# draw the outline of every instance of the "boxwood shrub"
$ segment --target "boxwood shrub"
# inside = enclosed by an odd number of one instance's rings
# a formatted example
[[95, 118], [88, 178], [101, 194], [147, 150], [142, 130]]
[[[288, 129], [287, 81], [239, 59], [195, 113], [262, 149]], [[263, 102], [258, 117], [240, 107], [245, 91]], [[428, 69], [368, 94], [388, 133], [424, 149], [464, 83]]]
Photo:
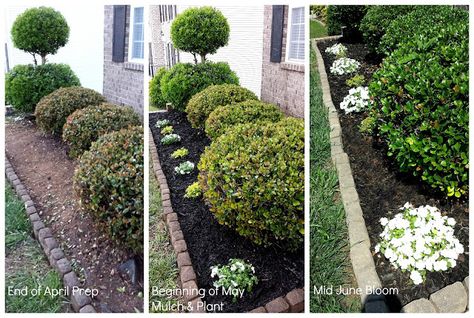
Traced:
[[353, 37], [353, 41], [358, 41], [361, 37], [359, 30], [359, 25], [367, 10], [367, 6], [363, 5], [329, 5], [327, 8], [327, 26], [329, 35], [341, 35], [341, 29], [344, 25], [348, 33], [351, 33]]
[[105, 103], [97, 106], [91, 106], [74, 111], [68, 118], [63, 128], [63, 133], [62, 138], [69, 146], [69, 155], [72, 157], [78, 157], [85, 151], [89, 149], [92, 142], [97, 140], [101, 135], [132, 126], [136, 126], [141, 124], [139, 115], [130, 107], [120, 106]]
[[186, 63], [179, 63], [172, 67], [163, 77], [160, 82], [164, 100], [171, 103], [174, 109], [184, 111], [187, 103], [192, 96], [211, 85], [223, 84], [227, 83], [232, 84], [239, 84], [239, 80], [236, 74], [232, 71], [227, 63], [221, 62], [216, 63], [210, 62], [196, 64]]
[[363, 18], [360, 24], [360, 30], [363, 34], [364, 40], [367, 44], [369, 49], [373, 52], [377, 52], [377, 48], [381, 39], [391, 22], [401, 16], [405, 15], [419, 6], [411, 5], [374, 5], [369, 7], [366, 14]]
[[149, 102], [151, 106], [161, 109], [164, 109], [166, 106], [166, 102], [161, 91], [161, 80], [166, 73], [167, 71], [165, 67], [159, 69], [155, 75], [154, 75], [149, 84]]
[[398, 45], [398, 49], [385, 59], [381, 67], [374, 75], [369, 88], [373, 104], [371, 114], [374, 119], [379, 135], [388, 143], [388, 155], [394, 157], [401, 170], [410, 172], [419, 177], [430, 186], [450, 196], [460, 197], [468, 193], [468, 171], [469, 77], [468, 22], [459, 24], [448, 24], [428, 36], [422, 33], [414, 35]]
[[49, 64], [35, 66], [33, 65], [17, 65], [11, 71], [6, 74], [5, 81], [5, 94], [6, 102], [10, 104], [18, 111], [26, 113], [33, 113], [38, 102], [45, 96], [62, 87], [79, 86], [80, 82], [78, 78], [69, 66], [64, 64], [59, 64], [47, 63]]
[[231, 128], [213, 142], [204, 152], [198, 166], [200, 171], [198, 179], [202, 188], [204, 198], [210, 206], [210, 210], [214, 215], [219, 223], [234, 229], [241, 235], [260, 245], [268, 246], [273, 244], [291, 250], [302, 246], [304, 234], [304, 125], [301, 119], [287, 118], [277, 123], [261, 124], [252, 123], [237, 125]]
[[60, 135], [62, 134], [62, 130], [68, 116], [74, 112], [75, 110], [104, 103], [106, 100], [102, 95], [91, 89], [80, 87], [70, 87], [66, 88], [61, 88], [42, 98], [38, 104], [35, 112], [37, 125], [45, 132]]
[[141, 253], [143, 249], [143, 181], [144, 176], [143, 143], [143, 127], [136, 126], [131, 128], [118, 131], [103, 135], [96, 141], [92, 143], [90, 150], [85, 152], [81, 157], [74, 176], [74, 188], [80, 198], [81, 205], [89, 212], [100, 228], [104, 230], [111, 239], [137, 253]]
[[[458, 24], [460, 23], [467, 24], [469, 19], [469, 11], [454, 8], [451, 6], [436, 5], [438, 6], [419, 6], [408, 14], [399, 17], [392, 21], [386, 29], [378, 47], [378, 53], [388, 55], [396, 49], [399, 43], [402, 43], [414, 35], [422, 33], [430, 38], [432, 33], [437, 33], [448, 24]], [[462, 34], [454, 34], [455, 37]]]
[[212, 85], [193, 96], [188, 103], [186, 107], [187, 118], [194, 128], [204, 128], [205, 122], [211, 112], [219, 106], [229, 105], [247, 100], [258, 100], [257, 96], [251, 91], [238, 85], [232, 84], [223, 84], [219, 85]]
[[281, 120], [284, 115], [278, 107], [272, 104], [261, 102], [257, 100], [250, 100], [242, 102], [229, 106], [221, 106], [217, 108], [211, 113], [206, 121], [205, 128], [206, 134], [212, 139], [214, 139], [221, 135], [228, 129], [236, 124], [253, 123], [257, 123], [262, 124], [266, 122], [277, 122]]

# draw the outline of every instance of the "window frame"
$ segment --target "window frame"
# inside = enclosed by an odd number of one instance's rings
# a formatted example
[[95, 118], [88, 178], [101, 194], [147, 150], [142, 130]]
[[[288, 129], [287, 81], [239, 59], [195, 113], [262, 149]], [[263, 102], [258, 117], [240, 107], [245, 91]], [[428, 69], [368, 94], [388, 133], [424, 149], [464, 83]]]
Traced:
[[[305, 37], [306, 31], [307, 30], [305, 30], [307, 26], [305, 22], [306, 17], [306, 7], [304, 6], [290, 6], [292, 5], [288, 6], [288, 20], [286, 34], [286, 39], [285, 58], [285, 62], [289, 63], [300, 64], [304, 64], [305, 62], [305, 57], [301, 59], [290, 58], [291, 33], [293, 18], [292, 10], [298, 8], [302, 9], [304, 14], [303, 18], [303, 22], [301, 23], [303, 26], [303, 37]], [[305, 56], [306, 44], [304, 39], [302, 42], [303, 43], [305, 48], [303, 51], [303, 56]]]
[[[138, 63], [143, 64], [145, 59], [145, 7], [143, 6], [130, 6], [130, 20], [129, 24], [128, 41], [128, 61], [134, 63]], [[134, 20], [135, 18], [135, 9], [138, 8], [142, 8], [143, 10], [143, 18], [142, 16], [143, 21], [142, 23], [143, 29], [142, 27], [143, 35], [143, 57], [141, 58], [133, 58], [133, 45], [134, 41], [133, 37], [133, 33], [135, 26]]]

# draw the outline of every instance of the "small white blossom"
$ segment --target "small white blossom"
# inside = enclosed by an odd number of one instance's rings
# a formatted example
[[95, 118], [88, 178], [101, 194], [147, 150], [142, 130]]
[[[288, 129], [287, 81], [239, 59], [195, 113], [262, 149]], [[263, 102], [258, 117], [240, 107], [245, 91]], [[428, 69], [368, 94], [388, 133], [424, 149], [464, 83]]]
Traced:
[[347, 49], [343, 44], [339, 43], [335, 44], [330, 47], [326, 48], [325, 52], [328, 53], [338, 56], [343, 56], [347, 53]]
[[410, 279], [412, 280], [415, 285], [418, 285], [422, 283], [423, 282], [423, 278], [419, 271], [412, 271], [410, 275]]

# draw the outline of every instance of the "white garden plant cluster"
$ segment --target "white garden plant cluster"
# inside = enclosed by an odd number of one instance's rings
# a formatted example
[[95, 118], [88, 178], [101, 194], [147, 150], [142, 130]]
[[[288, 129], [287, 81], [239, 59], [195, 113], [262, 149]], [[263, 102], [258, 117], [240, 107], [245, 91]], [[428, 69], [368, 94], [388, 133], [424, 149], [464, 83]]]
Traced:
[[360, 86], [359, 87], [353, 88], [349, 90], [349, 95], [345, 96], [343, 100], [340, 104], [340, 108], [345, 111], [346, 114], [354, 112], [359, 112], [365, 110], [369, 106], [370, 102], [369, 91], [368, 87]]
[[342, 57], [346, 55], [347, 51], [347, 47], [340, 43], [338, 43], [333, 45], [330, 47], [326, 48], [325, 52], [331, 54], [332, 54], [338, 57]]
[[194, 163], [193, 163], [189, 161], [184, 161], [186, 162], [183, 162], [176, 167], [175, 168], [175, 172], [181, 175], [190, 174], [193, 170], [195, 166]]
[[338, 75], [343, 75], [352, 73], [356, 71], [360, 67], [360, 63], [356, 60], [349, 58], [345, 57], [341, 57], [341, 58], [335, 60], [330, 68], [330, 72], [333, 74]]
[[441, 215], [440, 211], [435, 207], [427, 205], [416, 208], [408, 202], [399, 210], [403, 211], [390, 220], [384, 217], [379, 220], [384, 229], [380, 235], [381, 241], [375, 247], [375, 253], [381, 252], [392, 264], [395, 268], [399, 268], [403, 271], [409, 271], [411, 279], [415, 285], [419, 285], [425, 280], [427, 272], [436, 271], [445, 271], [456, 266], [456, 261], [459, 255], [464, 253], [464, 247], [454, 235], [454, 226], [456, 222], [453, 218]]
[[[217, 278], [217, 280], [213, 283], [214, 287], [219, 288], [229, 289], [235, 290], [239, 289], [243, 291], [251, 292], [254, 286], [258, 283], [258, 279], [255, 273], [255, 269], [253, 265], [241, 259], [230, 259], [228, 264], [224, 265], [217, 265], [211, 267], [211, 278]], [[235, 301], [237, 294], [233, 293]]]

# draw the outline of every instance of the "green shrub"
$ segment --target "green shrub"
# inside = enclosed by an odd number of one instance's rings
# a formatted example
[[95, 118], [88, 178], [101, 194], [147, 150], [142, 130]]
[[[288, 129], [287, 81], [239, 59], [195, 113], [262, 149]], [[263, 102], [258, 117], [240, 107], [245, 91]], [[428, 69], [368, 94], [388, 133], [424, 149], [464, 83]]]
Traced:
[[373, 104], [371, 115], [376, 121], [377, 132], [388, 143], [388, 155], [394, 157], [402, 171], [410, 172], [419, 177], [430, 186], [443, 192], [449, 196], [468, 195], [468, 177], [469, 73], [468, 26], [467, 22], [459, 24], [449, 24], [430, 35], [417, 34], [401, 43], [395, 51], [385, 59], [381, 67], [374, 75], [369, 89]]
[[74, 187], [80, 199], [81, 205], [90, 213], [97, 223], [108, 235], [112, 239], [137, 253], [143, 253], [143, 180], [144, 176], [143, 145], [143, 128], [138, 126], [103, 135], [91, 145], [90, 151], [86, 151], [81, 157], [74, 176]]
[[36, 63], [35, 53], [42, 57], [42, 64], [46, 63], [46, 55], [51, 54], [55, 54], [59, 48], [63, 47], [67, 43], [69, 36], [69, 28], [65, 19], [60, 12], [56, 11], [52, 8], [46, 7], [41, 7], [37, 8], [29, 8], [17, 17], [12, 26], [11, 33], [14, 46], [28, 53], [33, 54]]
[[167, 126], [163, 128], [162, 128], [160, 132], [163, 135], [168, 135], [173, 133], [174, 131], [174, 130], [173, 126]]
[[186, 157], [189, 153], [188, 149], [184, 147], [182, 147], [176, 150], [171, 154], [171, 158], [176, 159]]
[[174, 66], [164, 75], [161, 81], [161, 89], [164, 99], [172, 104], [174, 109], [184, 111], [186, 105], [192, 96], [211, 85], [223, 84], [227, 83], [232, 84], [240, 84], [237, 75], [232, 71], [227, 63], [221, 62], [217, 63], [207, 62], [195, 65], [188, 63], [179, 63]]
[[199, 197], [202, 193], [202, 191], [200, 187], [199, 182], [194, 182], [194, 183], [187, 187], [185, 193], [184, 197], [187, 198], [195, 198]]
[[416, 34], [425, 34], [428, 38], [432, 34], [437, 33], [447, 25], [450, 24], [468, 23], [469, 17], [469, 11], [458, 9], [447, 6], [437, 5], [439, 6], [419, 6], [409, 13], [399, 17], [392, 21], [386, 29], [384, 34], [377, 49], [378, 53], [388, 55], [396, 49], [399, 44], [404, 42]]
[[359, 25], [367, 10], [367, 6], [363, 5], [329, 5], [327, 9], [327, 26], [329, 35], [341, 35], [341, 29], [344, 25], [348, 33], [353, 33], [354, 41], [358, 40], [361, 36], [359, 32]]
[[229, 106], [221, 106], [215, 109], [209, 116], [206, 122], [205, 127], [206, 134], [212, 139], [214, 139], [223, 134], [229, 128], [237, 124], [254, 123], [263, 124], [269, 122], [279, 122], [284, 116], [280, 109], [275, 105], [262, 102], [255, 100], [250, 100], [242, 102]]
[[193, 96], [189, 101], [186, 107], [187, 118], [194, 128], [204, 128], [205, 123], [211, 112], [219, 106], [229, 105], [247, 100], [258, 100], [258, 97], [250, 90], [234, 84], [223, 84], [221, 85], [212, 85]]
[[12, 105], [17, 110], [21, 112], [28, 113], [34, 112], [37, 104], [43, 97], [62, 87], [79, 86], [80, 82], [78, 78], [70, 68], [70, 67], [64, 64], [54, 64], [51, 63], [37, 66], [29, 65], [17, 65], [11, 71], [6, 74], [5, 83], [5, 95], [6, 101]]
[[356, 87], [363, 86], [365, 82], [365, 78], [364, 75], [360, 74], [357, 74], [352, 77], [346, 80], [346, 85], [350, 87]]
[[368, 11], [360, 23], [360, 30], [363, 34], [364, 39], [367, 44], [369, 49], [373, 52], [376, 52], [380, 41], [390, 23], [399, 17], [405, 15], [419, 6], [409, 5], [374, 5], [369, 7]]
[[91, 144], [104, 134], [120, 130], [127, 127], [140, 125], [140, 118], [131, 107], [127, 107], [108, 104], [102, 104], [97, 106], [91, 106], [74, 111], [68, 118], [63, 128], [63, 133], [62, 138], [69, 146], [69, 155], [72, 157], [79, 157], [85, 151], [89, 149]]
[[178, 49], [183, 51], [192, 53], [196, 58], [196, 54], [200, 55], [203, 62], [205, 61], [205, 56], [216, 52], [218, 48], [227, 45], [230, 31], [230, 28], [226, 18], [220, 11], [212, 7], [206, 6], [202, 7], [193, 7], [185, 10], [175, 18], [171, 26], [171, 38], [174, 46]]
[[160, 68], [158, 71], [151, 80], [149, 84], [149, 101], [151, 106], [161, 109], [164, 109], [166, 106], [166, 102], [162, 95], [160, 83], [162, 78], [166, 73], [167, 72], [166, 68]]
[[60, 135], [62, 135], [62, 130], [68, 116], [74, 112], [75, 110], [104, 103], [106, 100], [102, 95], [91, 89], [80, 87], [68, 87], [58, 89], [41, 99], [36, 108], [35, 115], [37, 124], [44, 132]]
[[210, 206], [211, 211], [219, 223], [234, 229], [242, 236], [248, 238], [257, 244], [266, 246], [274, 244], [292, 250], [301, 247], [304, 239], [304, 123], [302, 119], [287, 118], [275, 124], [248, 124], [236, 125], [214, 141], [204, 152], [199, 163], [199, 182], [203, 191], [204, 198]]
[[324, 5], [311, 5], [310, 8], [310, 12], [316, 19], [325, 24], [327, 23], [327, 12], [328, 6]]

